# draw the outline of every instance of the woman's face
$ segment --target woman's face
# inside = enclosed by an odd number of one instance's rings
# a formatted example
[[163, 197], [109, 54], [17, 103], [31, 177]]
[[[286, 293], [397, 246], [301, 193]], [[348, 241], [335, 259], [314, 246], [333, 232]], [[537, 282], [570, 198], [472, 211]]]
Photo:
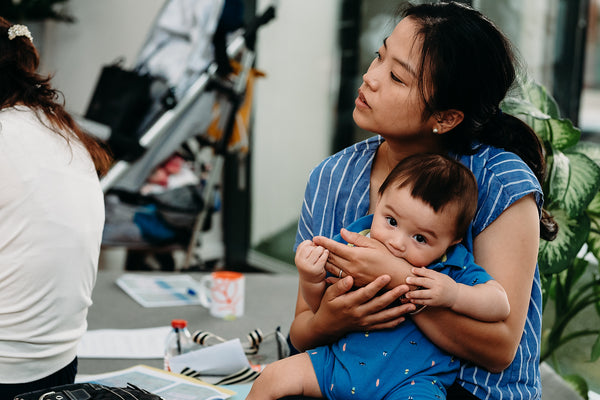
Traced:
[[425, 133], [430, 135], [433, 128], [433, 117], [423, 121], [424, 106], [419, 87], [417, 74], [421, 51], [421, 41], [415, 38], [416, 23], [409, 18], [404, 18], [395, 28], [391, 35], [385, 39], [369, 68], [363, 76], [363, 83], [359, 89], [359, 94], [356, 100], [353, 115], [356, 124], [363, 129], [380, 134], [386, 139], [401, 138], [405, 139], [423, 137]]

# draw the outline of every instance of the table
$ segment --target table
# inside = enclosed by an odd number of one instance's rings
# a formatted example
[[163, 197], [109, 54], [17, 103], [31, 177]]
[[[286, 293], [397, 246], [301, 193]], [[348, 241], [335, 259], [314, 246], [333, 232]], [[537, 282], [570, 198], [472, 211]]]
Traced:
[[[287, 335], [293, 318], [297, 292], [297, 275], [289, 274], [246, 273], [245, 315], [233, 321], [220, 320], [210, 315], [207, 309], [201, 306], [191, 306], [148, 308], [142, 307], [117, 286], [115, 282], [124, 272], [112, 270], [100, 270], [92, 297], [93, 303], [88, 312], [88, 329], [132, 329], [168, 326], [172, 319], [186, 319], [191, 332], [198, 330], [208, 331], [228, 339], [243, 338], [254, 329], [259, 328], [266, 334], [272, 331], [279, 326], [283, 334]], [[156, 359], [96, 359], [80, 358], [78, 373], [87, 375], [115, 371], [139, 364], [162, 368], [163, 361]], [[194, 279], [199, 280], [205, 273], [189, 273]]]

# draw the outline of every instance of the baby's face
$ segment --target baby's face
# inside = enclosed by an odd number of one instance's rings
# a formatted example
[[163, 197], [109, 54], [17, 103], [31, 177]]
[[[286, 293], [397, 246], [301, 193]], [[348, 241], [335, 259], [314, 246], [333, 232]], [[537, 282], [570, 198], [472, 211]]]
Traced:
[[370, 233], [371, 237], [383, 243], [391, 253], [418, 267], [427, 266], [441, 257], [450, 246], [459, 242], [455, 237], [456, 233], [456, 207], [449, 206], [437, 213], [428, 205], [422, 201], [411, 196], [409, 188], [399, 188], [389, 187], [380, 198], [376, 207]]

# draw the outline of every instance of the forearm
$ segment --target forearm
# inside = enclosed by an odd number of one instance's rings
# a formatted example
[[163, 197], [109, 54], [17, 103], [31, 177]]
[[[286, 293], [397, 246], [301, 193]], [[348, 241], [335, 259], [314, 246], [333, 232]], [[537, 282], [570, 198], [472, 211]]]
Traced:
[[484, 322], [494, 322], [503, 320], [508, 317], [510, 310], [508, 299], [504, 290], [496, 281], [491, 280], [485, 283], [472, 286], [468, 286], [463, 284], [459, 284], [458, 295], [455, 302], [451, 308], [453, 311]]
[[[291, 342], [296, 349], [300, 351], [304, 351], [315, 347], [333, 342], [343, 335], [334, 330], [335, 327], [325, 321], [322, 321], [316, 313], [312, 311], [301, 293], [301, 289], [302, 285], [300, 283], [300, 288], [296, 306], [296, 311], [294, 320], [291, 325], [289, 334]], [[325, 326], [320, 323], [325, 322]]]
[[326, 282], [322, 280], [318, 282], [310, 282], [300, 277], [300, 292], [302, 296], [308, 305], [311, 311], [314, 313], [318, 310], [322, 297], [326, 287]]
[[444, 350], [461, 358], [472, 362], [494, 373], [498, 373], [508, 367], [514, 358], [521, 336], [515, 334], [509, 323], [505, 321], [495, 322], [486, 322], [475, 320], [447, 309], [442, 308], [430, 307], [417, 315], [413, 316], [413, 320], [431, 341]]

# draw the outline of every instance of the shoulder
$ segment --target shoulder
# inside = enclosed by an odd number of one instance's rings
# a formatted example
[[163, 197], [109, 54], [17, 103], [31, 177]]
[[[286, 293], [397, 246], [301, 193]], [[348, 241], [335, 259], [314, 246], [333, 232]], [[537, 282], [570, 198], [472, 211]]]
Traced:
[[346, 148], [326, 158], [311, 171], [311, 178], [323, 174], [333, 174], [340, 173], [350, 168], [354, 169], [359, 168], [364, 168], [368, 163], [369, 167], [373, 157], [383, 140], [380, 136], [374, 136]]
[[530, 185], [539, 188], [539, 184], [536, 177], [524, 161], [514, 153], [498, 148], [487, 145], [482, 145], [477, 148], [476, 154], [468, 155], [464, 155], [460, 158], [463, 163], [468, 166], [477, 178], [483, 182], [495, 180], [506, 185], [513, 185], [521, 183], [523, 185]]
[[505, 210], [522, 197], [532, 194], [540, 211], [543, 204], [543, 193], [539, 182], [531, 170], [523, 160], [514, 153], [498, 148], [482, 144], [473, 155], [463, 155], [458, 158], [472, 171], [477, 181], [479, 194], [478, 199], [478, 208], [474, 223], [474, 236], [482, 231]]

